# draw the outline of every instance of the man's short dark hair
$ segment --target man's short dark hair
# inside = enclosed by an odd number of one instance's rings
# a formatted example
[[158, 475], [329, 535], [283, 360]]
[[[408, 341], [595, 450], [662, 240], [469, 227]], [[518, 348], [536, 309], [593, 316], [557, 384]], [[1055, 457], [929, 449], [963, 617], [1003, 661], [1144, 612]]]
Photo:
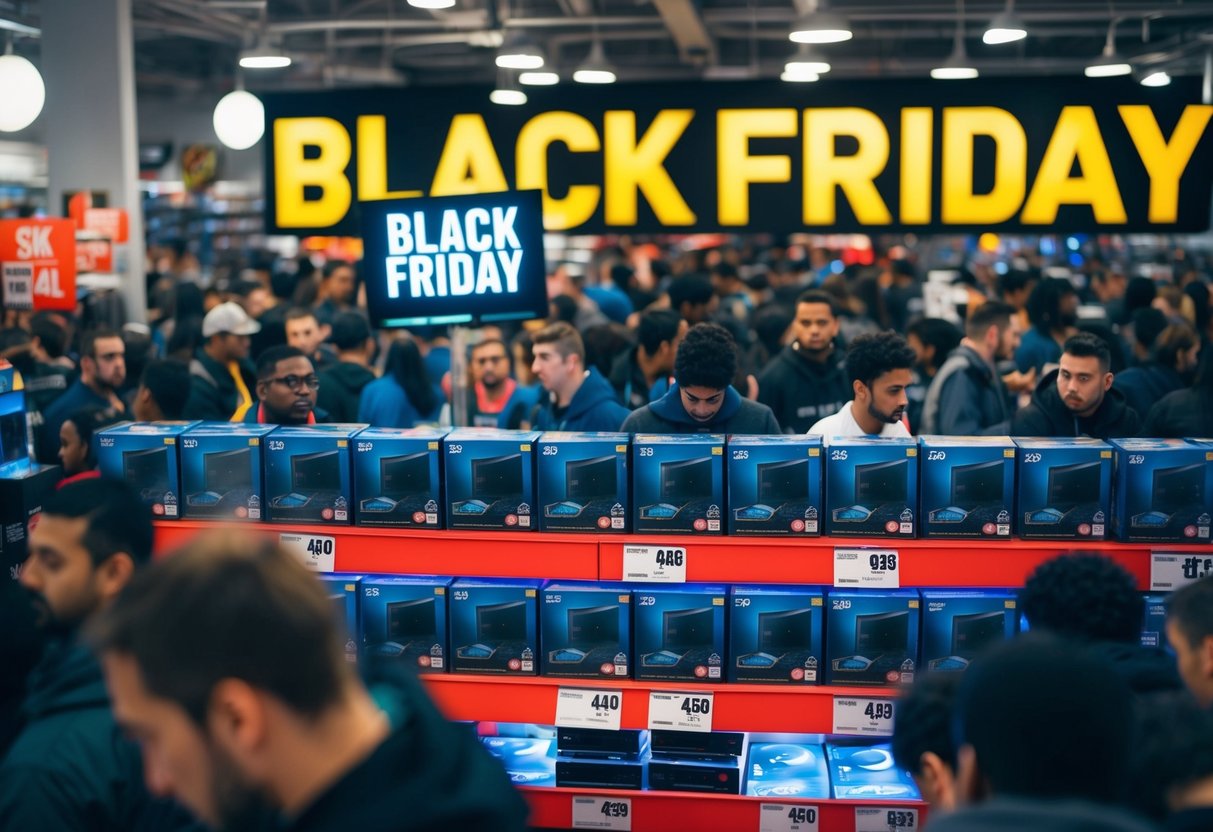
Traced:
[[1114, 561], [1100, 554], [1078, 553], [1056, 557], [1038, 566], [1018, 593], [1019, 607], [1032, 628], [1046, 630], [1061, 637], [1092, 642], [1098, 641], [1139, 643], [1145, 604], [1132, 574]]
[[1160, 310], [1151, 306], [1135, 310], [1132, 315], [1133, 336], [1137, 344], [1148, 351], [1152, 348], [1157, 338], [1168, 327], [1168, 320], [1165, 314]]
[[121, 339], [121, 335], [118, 331], [107, 328], [98, 328], [87, 331], [83, 335], [81, 341], [81, 356], [87, 356], [96, 359], [96, 349], [95, 345], [97, 340], [114, 338]]
[[739, 273], [737, 268], [732, 264], [726, 261], [720, 261], [710, 267], [709, 271], [711, 276], [730, 281], [739, 279]]
[[508, 358], [509, 356], [509, 349], [502, 339], [496, 338], [488, 338], [472, 345], [469, 349], [469, 355], [474, 355], [476, 351], [489, 346], [500, 346]]
[[820, 304], [829, 307], [831, 317], [837, 317], [838, 313], [836, 300], [834, 296], [822, 290], [816, 289], [811, 289], [804, 292], [797, 298], [796, 303], [798, 307], [801, 304]]
[[277, 345], [264, 350], [258, 357], [256, 367], [256, 376], [258, 381], [267, 380], [273, 376], [279, 363], [287, 359], [299, 357], [308, 358], [305, 354], [297, 348], [286, 345]]
[[1053, 329], [1060, 324], [1060, 308], [1062, 300], [1068, 296], [1077, 294], [1073, 285], [1069, 280], [1062, 278], [1043, 278], [1035, 285], [1026, 302], [1025, 307], [1030, 321], [1033, 326], [1046, 331]]
[[324, 264], [321, 276], [321, 281], [328, 280], [336, 272], [343, 268], [347, 268], [354, 270], [354, 265], [348, 261], [340, 260], [331, 260]]
[[93, 478], [67, 484], [46, 499], [43, 505], [42, 515], [86, 520], [87, 525], [82, 543], [91, 556], [94, 565], [99, 565], [118, 552], [126, 552], [137, 566], [150, 562], [153, 545], [152, 511], [126, 481], [103, 478]]
[[1107, 343], [1096, 335], [1086, 332], [1080, 332], [1066, 339], [1063, 348], [1063, 352], [1075, 357], [1096, 357], [1102, 372], [1107, 372], [1111, 363], [1111, 354]]
[[546, 326], [532, 335], [534, 345], [546, 344], [553, 345], [562, 360], [572, 355], [577, 355], [584, 366], [586, 362], [586, 351], [583, 339], [580, 334], [569, 322], [557, 321]]
[[723, 390], [730, 385], [736, 372], [737, 362], [734, 339], [724, 327], [714, 323], [700, 323], [690, 328], [680, 345], [675, 358], [674, 375], [680, 387], [702, 387], [715, 390]]
[[711, 299], [713, 292], [710, 280], [702, 274], [684, 274], [672, 280], [666, 293], [669, 295], [671, 308], [680, 313], [683, 302], [695, 306], [707, 304]]
[[1135, 734], [1130, 796], [1132, 805], [1149, 818], [1162, 822], [1171, 813], [1168, 799], [1175, 792], [1213, 778], [1213, 711], [1203, 709], [1187, 690], [1162, 692], [1140, 697], [1136, 705]]
[[1167, 621], [1174, 623], [1179, 631], [1193, 648], [1197, 647], [1207, 638], [1213, 637], [1213, 577], [1206, 577], [1172, 593], [1166, 600]]
[[928, 673], [918, 678], [898, 703], [891, 748], [896, 765], [916, 776], [921, 772], [921, 760], [924, 753], [932, 752], [955, 771], [957, 756], [952, 730], [953, 711], [961, 673]]
[[147, 363], [140, 378], [140, 385], [148, 390], [166, 419], [175, 421], [183, 416], [190, 391], [190, 374], [188, 365], [178, 360], [158, 360]]
[[647, 354], [652, 355], [658, 351], [662, 343], [671, 342], [676, 339], [681, 323], [681, 318], [676, 310], [670, 309], [647, 309], [640, 315], [637, 333], [639, 345], [643, 347]]
[[992, 326], [997, 326], [1001, 334], [1011, 325], [1011, 320], [1015, 313], [1015, 309], [1008, 304], [998, 301], [988, 301], [979, 306], [968, 318], [965, 329], [967, 336], [972, 339], [978, 339], [984, 337], [985, 332]]
[[63, 327], [51, 313], [46, 311], [35, 312], [30, 321], [30, 333], [39, 340], [40, 345], [51, 359], [60, 357], [64, 354], [66, 346], [66, 333]]
[[310, 317], [320, 323], [314, 310], [306, 307], [293, 307], [287, 311], [283, 322], [298, 320]]
[[338, 351], [347, 351], [361, 348], [372, 335], [368, 321], [361, 313], [345, 311], [336, 314], [333, 319], [331, 326], [331, 334], [329, 340]]
[[860, 381], [870, 388], [875, 380], [886, 373], [898, 369], [911, 369], [915, 362], [915, 353], [901, 336], [892, 332], [886, 331], [879, 333], [860, 335], [851, 342], [846, 359], [846, 368], [850, 382]]
[[934, 362], [936, 367], [941, 366], [948, 354], [958, 346], [962, 337], [962, 333], [956, 325], [942, 318], [921, 318], [911, 323], [907, 328], [907, 335], [914, 334], [924, 346], [933, 346], [935, 350]]
[[1039, 279], [1039, 275], [1036, 271], [1023, 269], [1011, 269], [998, 278], [998, 287], [1000, 294], [1021, 291]]

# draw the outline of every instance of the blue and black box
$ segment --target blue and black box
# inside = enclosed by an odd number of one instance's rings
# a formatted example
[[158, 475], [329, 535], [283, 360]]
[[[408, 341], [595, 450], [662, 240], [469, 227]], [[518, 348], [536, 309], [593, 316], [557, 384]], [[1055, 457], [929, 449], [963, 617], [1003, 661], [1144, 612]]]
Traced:
[[821, 685], [823, 668], [824, 592], [818, 587], [786, 585], [734, 585], [731, 590], [729, 622], [729, 657], [728, 682], [777, 682]]
[[6, 359], [0, 358], [0, 394], [6, 393], [16, 389], [16, 375], [14, 366]]
[[542, 647], [540, 670], [542, 675], [590, 678], [627, 678], [630, 672], [631, 622], [631, 588], [628, 584], [566, 581], [550, 581], [542, 588], [540, 604], [540, 643]]
[[540, 434], [536, 432], [487, 429], [454, 430], [445, 437], [445, 461], [447, 522], [448, 528], [534, 531], [537, 527], [535, 515], [534, 448]]
[[824, 748], [822, 744], [784, 741], [761, 741], [751, 738], [748, 755], [745, 794], [752, 797], [819, 799], [830, 798], [830, 783]]
[[1213, 443], [1198, 440], [1129, 438], [1112, 440], [1115, 464], [1115, 498], [1112, 516], [1116, 536], [1123, 541], [1193, 543], [1210, 543], [1210, 524], [1213, 513]]
[[634, 532], [642, 533], [723, 534], [722, 516], [724, 503], [723, 470], [724, 434], [654, 435], [638, 434], [633, 439], [633, 462]]
[[556, 783], [556, 740], [549, 738], [531, 738], [496, 736], [484, 736], [479, 738], [486, 750], [501, 762], [511, 781], [515, 785], [555, 787]]
[[840, 437], [832, 440], [825, 452], [827, 457], [825, 483], [826, 497], [824, 510], [827, 534], [838, 536], [869, 536], [914, 537], [917, 529], [916, 519], [918, 488], [918, 449], [916, 439], [902, 437]]
[[162, 421], [149, 423], [123, 422], [100, 431], [95, 437], [98, 466], [102, 476], [126, 481], [132, 485], [158, 519], [178, 519], [181, 515], [181, 488], [179, 451], [182, 434], [197, 423], [193, 421]]
[[361, 575], [338, 573], [330, 573], [318, 576], [325, 588], [333, 608], [334, 617], [340, 629], [347, 661], [356, 662], [360, 653], [359, 646], [362, 642], [360, 606], [361, 583], [363, 579]]
[[42, 466], [25, 459], [0, 476], [0, 568], [7, 565], [10, 569], [26, 560], [28, 552], [29, 525], [32, 518], [41, 513], [44, 502], [54, 494], [62, 476], [62, 470], [58, 465]]
[[922, 590], [922, 666], [928, 671], [962, 670], [987, 647], [1012, 638], [1018, 630], [1018, 611], [1015, 593], [1007, 590]]
[[717, 682], [724, 680], [727, 587], [718, 585], [683, 584], [674, 586], [657, 585], [633, 590], [633, 625], [635, 645], [635, 679]]
[[279, 427], [263, 442], [267, 519], [273, 522], [297, 522], [348, 525], [352, 523], [352, 440], [367, 425], [338, 423]]
[[599, 432], [545, 432], [539, 438], [540, 451], [537, 460], [537, 487], [540, 529], [550, 531], [612, 533], [627, 532], [628, 508], [628, 458], [629, 438], [627, 434]]
[[535, 675], [538, 670], [538, 631], [537, 598], [542, 581], [529, 579], [482, 578], [460, 578], [452, 584], [450, 594], [450, 655], [451, 669], [456, 672], [491, 673], [518, 675]]
[[354, 441], [353, 470], [356, 524], [364, 526], [442, 528], [444, 517], [441, 484], [441, 442], [447, 431], [443, 429], [420, 427], [404, 429], [371, 427], [360, 432]]
[[1099, 540], [1106, 538], [1111, 517], [1112, 493], [1112, 446], [1099, 439], [1079, 437], [1075, 438], [1016, 438], [1018, 491], [1016, 532], [1021, 538]]
[[917, 668], [920, 619], [920, 596], [916, 589], [876, 590], [848, 590], [832, 589], [827, 596], [826, 646], [826, 684], [837, 685], [894, 686], [912, 682]]
[[1013, 530], [1015, 458], [1015, 445], [1009, 436], [969, 437], [928, 435], [919, 437], [921, 528], [923, 537], [1010, 538]]
[[728, 438], [727, 452], [728, 462], [727, 480], [728, 494], [727, 530], [730, 535], [820, 535], [822, 530], [820, 520], [822, 493], [822, 444], [820, 435], [753, 436], [749, 435], [733, 435]]
[[[17, 391], [0, 392], [0, 476], [19, 475], [29, 467], [29, 438], [25, 398], [25, 392]], [[55, 445], [59, 443], [59, 437], [54, 437]]]
[[826, 744], [829, 773], [834, 798], [856, 800], [920, 800], [921, 796], [910, 774], [895, 765], [890, 744], [863, 745], [831, 742]]
[[452, 578], [448, 576], [369, 576], [362, 581], [362, 638], [368, 655], [399, 662], [420, 672], [444, 672], [449, 669], [447, 638], [447, 605]]
[[275, 429], [274, 425], [234, 422], [201, 422], [188, 429], [181, 438], [180, 456], [182, 487], [181, 515], [186, 518], [211, 518], [262, 521], [264, 512], [262, 450], [265, 437]]
[[1144, 608], [1141, 641], [1143, 647], [1170, 649], [1166, 634], [1166, 600], [1168, 596], [1166, 593], [1145, 593], [1144, 598]]

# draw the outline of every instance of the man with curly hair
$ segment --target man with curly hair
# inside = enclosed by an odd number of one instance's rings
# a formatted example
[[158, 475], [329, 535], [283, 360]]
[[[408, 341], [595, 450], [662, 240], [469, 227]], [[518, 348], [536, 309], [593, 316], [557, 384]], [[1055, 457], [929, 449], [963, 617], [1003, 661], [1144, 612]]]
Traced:
[[909, 432], [903, 421], [908, 404], [906, 389], [912, 382], [911, 370], [917, 357], [904, 338], [891, 331], [855, 337], [847, 354], [846, 367], [854, 398], [839, 411], [814, 423], [807, 433], [822, 435], [824, 444], [829, 445], [832, 438], [871, 435], [890, 437], [909, 437]]

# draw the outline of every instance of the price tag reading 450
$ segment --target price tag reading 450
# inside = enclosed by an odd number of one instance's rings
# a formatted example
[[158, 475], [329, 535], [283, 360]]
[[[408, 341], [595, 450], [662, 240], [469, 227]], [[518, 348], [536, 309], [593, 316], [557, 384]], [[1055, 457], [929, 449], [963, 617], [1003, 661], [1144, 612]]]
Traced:
[[562, 727], [587, 728], [616, 731], [620, 730], [622, 697], [620, 691], [598, 690], [575, 688], [559, 688], [558, 694], [555, 721], [556, 725]]
[[884, 550], [836, 547], [834, 551], [834, 587], [887, 588], [900, 588], [900, 556], [896, 550]]
[[918, 829], [918, 811], [914, 809], [886, 808], [857, 808], [855, 816], [855, 832], [899, 832]]
[[572, 828], [577, 829], [620, 830], [632, 830], [630, 799], [620, 799], [605, 797], [588, 797], [574, 796], [572, 806]]
[[279, 537], [279, 542], [282, 547], [296, 554], [308, 569], [319, 572], [335, 572], [335, 547], [336, 539], [332, 537], [281, 533]]
[[832, 733], [865, 736], [891, 736], [893, 732], [894, 718], [894, 702], [890, 700], [835, 696], [833, 708], [833, 726]]
[[788, 804], [762, 803], [760, 813], [760, 832], [818, 832], [818, 807], [811, 806]]
[[686, 583], [687, 552], [684, 547], [673, 546], [625, 545], [623, 557], [623, 579], [627, 581]]
[[650, 693], [648, 726], [650, 730], [654, 729], [677, 730], [699, 732], [710, 732], [712, 728], [713, 703], [714, 697], [712, 693], [678, 693], [654, 691]]

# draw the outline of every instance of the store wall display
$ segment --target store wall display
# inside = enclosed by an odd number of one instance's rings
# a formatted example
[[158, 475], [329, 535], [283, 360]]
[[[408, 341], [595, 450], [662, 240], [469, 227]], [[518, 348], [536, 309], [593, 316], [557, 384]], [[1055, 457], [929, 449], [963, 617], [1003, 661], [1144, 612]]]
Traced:
[[350, 525], [353, 521], [353, 492], [351, 484], [351, 441], [367, 425], [355, 424], [322, 424], [305, 426], [279, 426], [264, 442], [264, 464], [267, 519], [273, 522], [293, 522]]
[[1213, 440], [1154, 439], [1112, 439], [1116, 481], [1113, 520], [1118, 539], [1132, 541], [1209, 543], [1213, 495]]
[[895, 437], [835, 437], [826, 451], [826, 495], [824, 507], [827, 534], [842, 536], [914, 536], [918, 528], [918, 445], [915, 439]]
[[928, 671], [957, 671], [965, 669], [978, 654], [997, 642], [1010, 639], [1018, 632], [1019, 618], [1015, 593], [1008, 590], [922, 590], [922, 608], [921, 666]]
[[1101, 440], [1081, 436], [1077, 438], [1016, 438], [1015, 442], [1019, 449], [1017, 461], [1018, 501], [1016, 533], [1023, 538], [1083, 539], [1102, 540], [1110, 528], [1112, 500], [1112, 446]]
[[729, 650], [728, 679], [732, 682], [771, 682], [821, 684], [824, 677], [823, 633], [824, 629], [824, 596], [821, 588], [783, 585], [736, 585], [731, 588], [729, 610]]
[[631, 666], [632, 588], [626, 584], [582, 582], [549, 582], [544, 586], [540, 599], [540, 671], [541, 675], [589, 678], [629, 677]]
[[1008, 436], [984, 437], [921, 436], [919, 440], [921, 477], [920, 484], [921, 509], [919, 514], [923, 537], [1010, 538], [1013, 526], [1016, 446]]
[[361, 616], [361, 584], [364, 576], [336, 573], [319, 576], [327, 590], [335, 618], [344, 641], [344, 650], [347, 661], [356, 662], [361, 652], [360, 647], [362, 643]]
[[536, 432], [483, 429], [452, 430], [444, 439], [445, 495], [449, 528], [481, 529], [486, 528], [525, 531], [534, 531], [537, 527], [535, 520], [534, 446], [540, 435]]
[[524, 579], [460, 578], [451, 585], [449, 613], [450, 655], [451, 669], [457, 672], [489, 673], [519, 675], [536, 675], [539, 669], [538, 648], [537, 596], [543, 581]]
[[821, 535], [822, 445], [820, 436], [737, 436], [728, 439], [728, 495], [727, 530], [729, 534], [748, 535]]
[[826, 642], [826, 683], [832, 685], [895, 686], [911, 682], [915, 675], [919, 653], [920, 599], [918, 591], [913, 589], [883, 590], [845, 590], [833, 589], [827, 595]]
[[628, 527], [628, 467], [629, 435], [620, 433], [545, 432], [538, 438], [540, 450], [536, 459], [539, 529], [547, 531], [626, 533]]
[[443, 528], [445, 520], [441, 475], [442, 463], [441, 443], [448, 430], [423, 427], [404, 429], [370, 427], [359, 433], [354, 443], [353, 470], [356, 524], [369, 526]]
[[181, 498], [182, 494], [179, 453], [181, 436], [198, 422], [184, 421], [164, 421], [152, 423], [123, 422], [100, 431], [96, 436], [96, 457], [101, 476], [127, 481], [137, 488], [143, 501], [149, 506], [156, 517], [167, 519], [178, 519], [181, 515]]
[[361, 635], [367, 653], [378, 658], [397, 661], [420, 672], [446, 672], [449, 668], [449, 653], [447, 632], [449, 588], [454, 578], [447, 576], [397, 576], [373, 575], [364, 578], [361, 585]]
[[723, 534], [722, 515], [724, 503], [723, 470], [724, 434], [659, 435], [637, 434], [633, 439], [633, 530], [637, 532], [711, 534]]
[[701, 584], [680, 584], [676, 585], [654, 585], [633, 591], [635, 658], [635, 675], [637, 679], [717, 682], [725, 679], [727, 586]]
[[264, 493], [261, 448], [266, 436], [274, 430], [276, 426], [248, 423], [218, 422], [201, 422], [188, 429], [181, 437], [181, 516], [188, 519], [207, 518], [257, 521], [263, 519], [265, 497]]

